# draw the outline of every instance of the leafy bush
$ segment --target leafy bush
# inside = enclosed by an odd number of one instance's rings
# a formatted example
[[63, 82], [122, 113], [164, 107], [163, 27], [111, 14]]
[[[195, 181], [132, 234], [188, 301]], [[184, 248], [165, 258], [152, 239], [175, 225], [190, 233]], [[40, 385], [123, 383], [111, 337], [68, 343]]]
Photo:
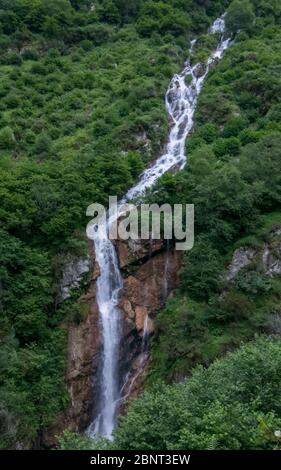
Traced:
[[177, 36], [187, 33], [191, 26], [190, 19], [188, 15], [168, 4], [163, 2], [146, 1], [143, 6], [137, 28], [141, 35], [146, 36], [156, 32], [170, 34]]
[[[64, 410], [68, 403], [64, 380], [66, 338], [65, 329], [69, 323], [81, 321], [87, 313], [73, 297], [70, 308], [57, 306], [59, 271], [51, 268], [59, 256], [65, 259], [67, 253], [85, 251], [86, 207], [94, 201], [106, 204], [109, 194], [123, 195], [149, 161], [161, 148], [166, 138], [168, 126], [163, 98], [172, 74], [181, 67], [188, 52], [188, 39], [191, 29], [190, 15], [193, 15], [193, 31], [207, 29], [213, 15], [221, 11], [221, 0], [212, 3], [212, 12], [206, 13], [206, 5], [191, 0], [183, 3], [176, 0], [172, 2], [128, 1], [118, 0], [95, 2], [95, 10], [89, 0], [18, 0], [7, 2], [3, 0], [0, 4], [0, 17], [2, 36], [0, 43], [1, 102], [0, 159], [0, 282], [1, 288], [0, 317], [0, 366], [5, 366], [1, 374], [0, 411], [3, 424], [0, 447], [13, 448], [18, 441], [25, 449], [37, 444], [42, 432]], [[152, 3], [156, 30], [162, 31], [156, 41], [152, 37], [149, 8]], [[145, 38], [139, 36], [138, 31], [142, 24], [145, 30]], [[146, 132], [145, 143], [138, 140]]]
[[80, 435], [77, 433], [66, 431], [59, 437], [58, 442], [59, 446], [59, 450], [107, 450], [110, 446], [109, 442], [102, 438], [91, 439], [85, 435]]
[[237, 288], [251, 295], [255, 295], [268, 293], [272, 289], [272, 285], [270, 279], [266, 276], [256, 271], [247, 271], [239, 273], [235, 281]]
[[233, 0], [230, 6], [227, 11], [225, 19], [227, 29], [232, 32], [236, 33], [239, 29], [245, 30], [249, 30], [254, 22], [255, 16], [253, 10], [252, 3], [248, 0]]
[[240, 146], [240, 142], [238, 138], [234, 137], [230, 137], [227, 139], [221, 138], [216, 140], [215, 144], [214, 144], [213, 148], [215, 155], [219, 158], [221, 158], [227, 155], [233, 156], [237, 156], [239, 154]]
[[49, 154], [51, 150], [52, 146], [52, 139], [46, 134], [40, 134], [36, 139], [34, 150], [36, 154]]
[[81, 46], [84, 51], [90, 51], [92, 49], [93, 45], [91, 41], [86, 39], [82, 41], [81, 41], [80, 46], [80, 48]]
[[0, 148], [5, 149], [10, 149], [14, 147], [16, 143], [15, 134], [14, 136], [13, 130], [9, 127], [8, 126], [3, 128], [0, 131]]
[[25, 49], [22, 54], [22, 58], [25, 60], [29, 60], [36, 61], [39, 59], [39, 55], [38, 54], [35, 50], [31, 49]]
[[22, 59], [20, 55], [17, 53], [11, 52], [9, 53], [8, 53], [4, 56], [1, 58], [1, 62], [6, 65], [21, 65], [22, 61]]
[[169, 386], [159, 385], [144, 393], [142, 397], [132, 403], [126, 416], [122, 417], [115, 433], [114, 446], [118, 449], [139, 449], [146, 450], [169, 449], [220, 450], [273, 449], [276, 443], [273, 432], [281, 427], [279, 398], [280, 380], [279, 367], [281, 356], [281, 346], [279, 340], [260, 338], [254, 342], [244, 346], [239, 350], [223, 359], [218, 360], [207, 369], [197, 368], [193, 371], [192, 377], [182, 384]]
[[197, 239], [194, 248], [187, 254], [181, 276], [182, 281], [181, 283], [182, 289], [192, 297], [204, 299], [209, 297], [210, 293], [216, 291], [221, 282], [221, 266], [220, 257], [218, 251], [212, 247], [212, 246], [207, 240], [201, 239]]
[[60, 450], [92, 450], [94, 449], [94, 445], [92, 440], [86, 436], [82, 436], [68, 431], [65, 431], [62, 436], [59, 437], [58, 441]]

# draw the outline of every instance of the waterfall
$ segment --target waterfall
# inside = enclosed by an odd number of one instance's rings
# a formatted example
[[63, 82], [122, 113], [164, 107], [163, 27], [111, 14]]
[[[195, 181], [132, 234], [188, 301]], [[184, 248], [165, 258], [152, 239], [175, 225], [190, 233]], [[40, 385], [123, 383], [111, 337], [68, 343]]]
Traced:
[[[119, 355], [121, 332], [121, 317], [118, 307], [118, 298], [122, 285], [122, 277], [119, 269], [117, 256], [114, 246], [108, 237], [108, 228], [110, 224], [107, 220], [103, 236], [99, 238], [94, 237], [90, 228], [87, 232], [90, 239], [94, 239], [95, 243], [96, 260], [100, 268], [100, 275], [97, 281], [97, 303], [99, 309], [103, 349], [102, 353], [101, 378], [97, 401], [97, 415], [87, 431], [90, 436], [100, 434], [110, 439], [115, 425], [118, 408], [122, 392], [120, 384], [119, 369]], [[220, 42], [209, 58], [203, 75], [199, 76], [200, 63], [192, 66], [187, 62], [182, 72], [174, 76], [166, 93], [166, 105], [168, 113], [172, 120], [172, 124], [165, 154], [156, 160], [153, 165], [144, 172], [135, 186], [129, 190], [121, 202], [125, 202], [143, 194], [145, 190], [153, 185], [161, 175], [173, 168], [183, 168], [186, 162], [185, 149], [186, 138], [192, 127], [198, 96], [211, 66], [216, 60], [220, 59], [230, 43], [230, 38], [224, 38], [224, 21], [222, 17], [215, 21], [210, 30], [210, 34], [220, 33]], [[186, 84], [186, 77], [190, 77], [189, 85]], [[191, 53], [195, 43], [193, 39], [191, 46]]]
[[[198, 95], [200, 94], [204, 81], [212, 65], [218, 60], [222, 58], [224, 52], [229, 46], [231, 39], [229, 38], [224, 39], [223, 35], [225, 26], [223, 16], [214, 22], [210, 29], [210, 34], [221, 33], [221, 39], [217, 47], [212, 53], [207, 62], [205, 71], [203, 75], [198, 76], [198, 72], [202, 66], [200, 62], [192, 67], [188, 61], [181, 73], [175, 75], [172, 80], [166, 94], [166, 107], [173, 124], [169, 136], [169, 140], [167, 146], [166, 153], [156, 160], [154, 164], [143, 173], [138, 183], [128, 191], [125, 197], [126, 200], [131, 200], [144, 193], [146, 189], [151, 187], [159, 178], [163, 174], [173, 168], [183, 168], [186, 162], [185, 149], [185, 143], [187, 136], [192, 128], [194, 123], [193, 119], [196, 108]], [[195, 42], [193, 39], [190, 51], [192, 52]], [[187, 77], [191, 77], [188, 86], [186, 82]]]
[[169, 261], [168, 248], [167, 246], [166, 259], [165, 258], [164, 276], [164, 283], [163, 288], [164, 300], [167, 298], [169, 290], [169, 263], [170, 265]]
[[143, 332], [142, 345], [141, 352], [144, 353], [145, 353], [147, 349], [149, 336], [148, 325], [148, 319], [149, 321], [148, 313], [145, 317], [143, 328]]
[[104, 239], [95, 239], [95, 245], [96, 259], [100, 268], [100, 275], [97, 280], [97, 303], [99, 308], [103, 345], [103, 358], [101, 383], [101, 387], [99, 391], [99, 413], [96, 419], [90, 426], [88, 431], [90, 435], [100, 434], [110, 439], [114, 427], [116, 411], [116, 405], [119, 399], [118, 359], [119, 353], [120, 327], [120, 314], [118, 308], [118, 299], [120, 290], [123, 285], [116, 252], [112, 242], [107, 238]]

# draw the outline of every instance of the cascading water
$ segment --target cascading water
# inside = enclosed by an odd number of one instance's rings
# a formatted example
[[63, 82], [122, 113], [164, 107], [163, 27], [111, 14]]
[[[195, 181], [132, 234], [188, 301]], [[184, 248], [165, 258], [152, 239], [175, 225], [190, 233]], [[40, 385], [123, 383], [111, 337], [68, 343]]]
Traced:
[[[103, 345], [101, 382], [97, 405], [98, 415], [88, 429], [89, 435], [99, 434], [111, 439], [115, 423], [118, 405], [122, 394], [122, 389], [120, 382], [118, 361], [120, 344], [120, 313], [118, 307], [118, 299], [119, 293], [122, 288], [122, 279], [114, 246], [108, 237], [108, 227], [111, 223], [107, 220], [103, 231], [103, 235], [98, 238], [90, 232], [95, 228], [90, 228], [87, 232], [89, 238], [95, 241], [96, 260], [100, 268], [100, 275], [97, 281], [97, 300], [100, 316]], [[203, 64], [197, 64], [193, 66], [188, 62], [182, 72], [174, 76], [166, 94], [166, 106], [172, 122], [166, 153], [156, 160], [154, 164], [143, 173], [138, 183], [128, 191], [121, 204], [142, 194], [145, 190], [153, 185], [161, 175], [173, 168], [181, 168], [186, 164], [185, 147], [186, 138], [193, 125], [193, 119], [198, 96], [211, 66], [216, 60], [221, 58], [230, 43], [230, 38], [224, 38], [224, 20], [222, 16], [215, 21], [210, 30], [210, 34], [220, 33], [220, 40], [218, 46], [208, 60], [204, 73], [200, 77], [199, 70]], [[189, 85], [186, 84], [186, 77], [190, 77]], [[191, 52], [196, 40], [191, 45]]]
[[143, 353], [145, 353], [147, 349], [149, 336], [148, 326], [148, 322], [149, 318], [147, 314], [144, 321], [143, 330], [142, 346], [141, 351]]
[[[176, 167], [183, 168], [186, 162], [185, 149], [185, 142], [188, 135], [193, 126], [193, 119], [196, 108], [197, 100], [203, 85], [205, 79], [213, 63], [222, 57], [224, 52], [229, 46], [231, 39], [229, 38], [223, 39], [225, 24], [222, 16], [214, 22], [210, 29], [211, 34], [217, 33], [221, 34], [221, 39], [218, 46], [208, 59], [204, 75], [198, 76], [199, 69], [203, 66], [200, 62], [192, 67], [188, 61], [182, 72], [174, 76], [166, 94], [166, 105], [168, 113], [172, 120], [172, 127], [170, 131], [168, 144], [166, 153], [159, 158], [154, 164], [143, 173], [137, 185], [130, 189], [125, 196], [125, 200], [130, 200], [144, 193], [146, 189], [152, 187], [159, 177], [169, 170]], [[191, 53], [195, 44], [195, 40], [192, 40]], [[191, 77], [188, 86], [186, 82], [187, 77]]]
[[114, 427], [116, 408], [116, 404], [119, 399], [118, 360], [120, 331], [120, 316], [118, 308], [118, 296], [123, 284], [115, 249], [111, 241], [107, 237], [95, 240], [96, 261], [98, 262], [100, 269], [100, 275], [97, 281], [97, 300], [102, 328], [103, 350], [102, 376], [99, 403], [99, 414], [96, 419], [91, 425], [89, 429], [89, 435], [99, 434], [110, 438]]

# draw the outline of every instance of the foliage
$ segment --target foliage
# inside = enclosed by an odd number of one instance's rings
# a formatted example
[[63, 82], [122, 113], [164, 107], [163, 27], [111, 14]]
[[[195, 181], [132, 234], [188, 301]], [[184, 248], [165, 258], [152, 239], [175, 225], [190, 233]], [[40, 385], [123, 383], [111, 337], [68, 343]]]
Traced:
[[93, 441], [89, 437], [74, 433], [69, 431], [65, 431], [59, 438], [58, 441], [60, 451], [61, 450], [92, 450], [94, 449], [94, 445]]
[[225, 17], [226, 25], [228, 30], [235, 33], [239, 30], [249, 30], [252, 26], [254, 22], [255, 17], [252, 4], [249, 0], [233, 0], [227, 11], [226, 18]]
[[10, 149], [14, 147], [16, 143], [16, 140], [13, 132], [11, 128], [7, 126], [3, 128], [2, 128], [0, 132], [0, 148], [3, 149]]
[[[198, 363], [209, 364], [217, 357], [253, 337], [257, 332], [280, 331], [275, 319], [280, 299], [280, 279], [270, 280], [260, 265], [252, 263], [247, 270], [242, 270], [234, 282], [225, 282], [224, 273], [235, 248], [247, 245], [256, 249], [259, 257], [265, 241], [269, 242], [274, 225], [280, 226], [280, 144], [279, 106], [276, 91], [280, 89], [280, 77], [276, 65], [281, 61], [281, 50], [278, 45], [279, 30], [276, 26], [281, 15], [277, 7], [274, 16], [266, 17], [265, 9], [252, 2], [257, 21], [248, 33], [252, 38], [240, 32], [220, 63], [210, 72], [198, 101], [193, 134], [187, 140], [188, 163], [185, 169], [175, 175], [163, 176], [149, 196], [149, 200], [161, 203], [195, 204], [195, 244], [193, 249], [185, 255], [181, 275], [181, 285], [178, 293], [156, 317], [156, 334], [152, 343], [152, 363], [147, 379], [148, 385], [160, 378], [168, 381], [188, 375], [192, 367]], [[261, 29], [260, 24], [267, 19], [269, 26]]]
[[0, 0], [0, 218], [1, 224], [0, 239], [0, 354], [2, 367], [0, 384], [1, 448], [13, 448], [17, 445], [27, 448], [40, 444], [40, 435], [67, 406], [68, 400], [64, 385], [66, 330], [69, 323], [80, 321], [84, 314], [75, 300], [78, 294], [63, 305], [58, 302], [63, 263], [69, 253], [78, 256], [86, 252], [85, 228], [87, 223], [85, 214], [87, 206], [93, 202], [106, 203], [110, 194], [121, 196], [149, 162], [162, 148], [168, 128], [163, 97], [171, 77], [180, 67], [188, 52], [190, 36], [205, 29], [229, 2], [217, 0], [210, 5], [192, 0], [153, 2], [154, 19], [148, 12], [152, 5], [149, 0], [103, 0], [92, 2], [88, 0]]
[[251, 295], [255, 295], [269, 292], [272, 288], [270, 279], [266, 276], [256, 271], [248, 271], [239, 273], [236, 279], [236, 284], [237, 288]]
[[[99, 0], [93, 3], [88, 0], [0, 0], [0, 221], [0, 364], [1, 370], [0, 411], [2, 448], [32, 447], [44, 429], [53, 422], [69, 403], [64, 384], [66, 333], [67, 324], [80, 321], [82, 313], [73, 296], [64, 306], [58, 305], [58, 287], [66, 254], [78, 255], [85, 252], [86, 207], [93, 202], [107, 203], [108, 194], [122, 195], [152, 158], [162, 150], [168, 129], [163, 98], [170, 79], [188, 56], [189, 39], [206, 31], [211, 22], [229, 6], [229, 1], [174, 0], [150, 1]], [[277, 212], [280, 205], [280, 57], [280, 4], [274, 0], [245, 2], [234, 0], [229, 8], [226, 19], [229, 29], [236, 33], [235, 41], [222, 62], [211, 71], [198, 104], [194, 134], [187, 142], [189, 163], [184, 171], [163, 176], [151, 197], [157, 202], [195, 203], [197, 243], [193, 251], [185, 257], [179, 293], [159, 315], [153, 351], [151, 378], [182, 378], [197, 363], [209, 364], [215, 357], [251, 338], [258, 331], [278, 329], [277, 321], [280, 292], [278, 281], [270, 283], [259, 273], [244, 272], [233, 286], [222, 282], [223, 261], [242, 237], [253, 237], [261, 228], [261, 215]], [[137, 404], [127, 419], [131, 428], [122, 427], [116, 445], [155, 446], [199, 448], [199, 438], [205, 448], [267, 448], [271, 445], [257, 429], [257, 412], [271, 425], [276, 411], [269, 388], [275, 386], [275, 370], [265, 349], [278, 347], [265, 345], [263, 366], [272, 371], [272, 382], [266, 376], [266, 394], [271, 406], [256, 408], [249, 398], [241, 404], [234, 395], [226, 402], [214, 401], [205, 408], [202, 384], [211, 372], [197, 371], [198, 390], [186, 409], [186, 386], [165, 388], [143, 398], [147, 411]], [[66, 434], [61, 439], [61, 448], [90, 448], [92, 444], [76, 435]], [[199, 38], [192, 61], [207, 56], [212, 45], [206, 34]], [[144, 437], [144, 425], [152, 436], [151, 445]], [[183, 427], [178, 429], [172, 416], [178, 416]], [[205, 387], [215, 390], [212, 378]], [[156, 414], [164, 415], [166, 429]], [[262, 394], [257, 384], [257, 397]]]
[[187, 254], [183, 269], [181, 274], [183, 291], [187, 291], [191, 297], [200, 298], [208, 298], [210, 292], [214, 292], [219, 286], [221, 282], [221, 277], [222, 265], [221, 267], [219, 252], [212, 247], [208, 242], [208, 240], [198, 238], [195, 242], [194, 248]]
[[[220, 450], [273, 449], [276, 444], [273, 431], [280, 428], [280, 402], [279, 398], [280, 382], [279, 366], [281, 354], [281, 346], [279, 339], [260, 338], [224, 358], [216, 361], [207, 369], [199, 367], [194, 370], [191, 378], [181, 384], [156, 386], [151, 390], [144, 392], [141, 398], [132, 403], [126, 416], [121, 418], [115, 435], [114, 446], [119, 449], [166, 450], [191, 449]], [[263, 423], [272, 432], [265, 432]]]

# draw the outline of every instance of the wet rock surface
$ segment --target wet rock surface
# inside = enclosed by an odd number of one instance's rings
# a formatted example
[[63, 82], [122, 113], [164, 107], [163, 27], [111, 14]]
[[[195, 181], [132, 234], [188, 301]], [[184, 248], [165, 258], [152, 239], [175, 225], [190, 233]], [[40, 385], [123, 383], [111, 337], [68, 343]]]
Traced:
[[[143, 337], [145, 325], [147, 336], [152, 335], [154, 331], [154, 321], [158, 311], [164, 304], [169, 295], [178, 286], [178, 274], [181, 264], [182, 252], [167, 248], [162, 240], [150, 241], [131, 241], [126, 242], [117, 240], [116, 247], [123, 276], [124, 286], [120, 295], [119, 307], [122, 319], [122, 335], [120, 357], [120, 372], [122, 387], [123, 400], [121, 404], [121, 413], [126, 407], [126, 400], [132, 396], [137, 396], [142, 388], [144, 375], [149, 359], [149, 353], [143, 349]], [[98, 308], [96, 301], [96, 281], [99, 275], [99, 267], [95, 260], [94, 253], [91, 249], [91, 263], [90, 281], [87, 293], [78, 300], [88, 312], [85, 319], [78, 325], [70, 325], [68, 331], [68, 347], [66, 383], [70, 395], [71, 403], [64, 415], [60, 416], [54, 426], [44, 432], [41, 440], [44, 447], [53, 447], [56, 443], [56, 436], [62, 433], [66, 429], [73, 431], [82, 431], [86, 429], [92, 418], [95, 407], [95, 399], [97, 395], [100, 371], [99, 367], [102, 348], [100, 337], [100, 324]]]

